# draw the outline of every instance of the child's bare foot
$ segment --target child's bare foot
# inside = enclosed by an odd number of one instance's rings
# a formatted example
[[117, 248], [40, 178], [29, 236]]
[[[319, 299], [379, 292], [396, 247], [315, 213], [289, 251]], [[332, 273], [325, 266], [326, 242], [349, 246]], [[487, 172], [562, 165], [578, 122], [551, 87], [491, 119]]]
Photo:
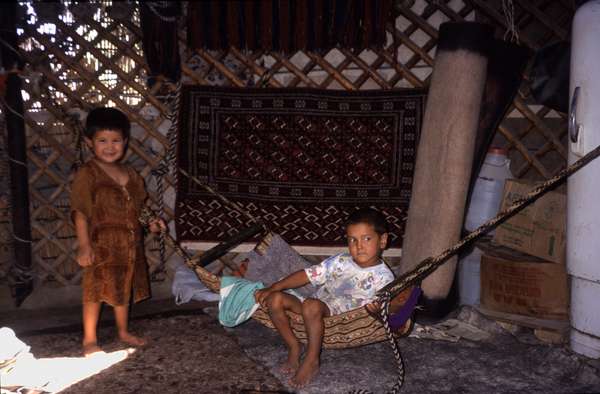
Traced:
[[126, 333], [119, 333], [119, 337], [120, 341], [133, 346], [143, 346], [147, 343], [146, 342], [143, 338], [135, 336], [128, 332], [124, 332]]
[[288, 353], [287, 359], [279, 368], [280, 371], [285, 374], [295, 374], [298, 369], [300, 365], [300, 361], [301, 349], [299, 346], [298, 349], [290, 349]]
[[96, 342], [90, 342], [88, 343], [83, 343], [82, 345], [83, 351], [83, 355], [86, 357], [96, 353], [104, 351], [98, 346]]
[[319, 370], [319, 365], [318, 361], [313, 362], [304, 360], [304, 361], [300, 366], [298, 370], [294, 376], [290, 381], [290, 385], [295, 388], [301, 388], [305, 386], [310, 383], [317, 374]]
[[286, 375], [290, 375], [295, 373], [299, 367], [299, 362], [290, 362], [289, 360], [281, 364], [279, 368], [280, 372]]

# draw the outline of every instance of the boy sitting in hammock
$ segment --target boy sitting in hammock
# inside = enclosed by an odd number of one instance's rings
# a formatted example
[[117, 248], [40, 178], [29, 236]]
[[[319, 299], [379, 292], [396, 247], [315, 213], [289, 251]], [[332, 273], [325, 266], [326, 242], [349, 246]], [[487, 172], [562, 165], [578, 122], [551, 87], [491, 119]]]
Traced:
[[[346, 222], [346, 231], [349, 253], [342, 253], [331, 257], [318, 264], [291, 274], [268, 287], [255, 292], [256, 301], [268, 310], [271, 320], [282, 337], [288, 349], [288, 356], [282, 367], [283, 372], [294, 374], [290, 381], [291, 385], [298, 388], [308, 384], [319, 371], [319, 360], [324, 332], [324, 318], [363, 306], [374, 314], [378, 309], [378, 305], [372, 302], [375, 298], [376, 292], [394, 279], [393, 273], [381, 259], [381, 253], [385, 249], [388, 238], [387, 224], [384, 216], [378, 211], [371, 209], [362, 209], [351, 214]], [[286, 312], [288, 310], [302, 315], [307, 333], [307, 348], [301, 363], [301, 344], [293, 333]], [[314, 298], [300, 299], [283, 291], [304, 286], [309, 283], [319, 286]]]

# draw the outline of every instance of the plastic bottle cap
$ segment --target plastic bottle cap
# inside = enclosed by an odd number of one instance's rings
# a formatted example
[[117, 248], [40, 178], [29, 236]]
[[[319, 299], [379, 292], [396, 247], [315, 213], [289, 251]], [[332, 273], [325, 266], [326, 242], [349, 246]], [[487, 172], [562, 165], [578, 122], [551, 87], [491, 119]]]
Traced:
[[493, 147], [489, 148], [487, 153], [492, 154], [507, 156], [508, 153], [506, 149], [501, 147]]

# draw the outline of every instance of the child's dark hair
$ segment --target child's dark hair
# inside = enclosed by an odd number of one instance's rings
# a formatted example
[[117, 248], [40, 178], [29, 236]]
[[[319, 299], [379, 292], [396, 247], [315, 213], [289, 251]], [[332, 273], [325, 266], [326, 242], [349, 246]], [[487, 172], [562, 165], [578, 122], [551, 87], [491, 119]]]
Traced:
[[124, 139], [129, 140], [130, 134], [130, 122], [126, 115], [118, 109], [105, 107], [92, 109], [89, 113], [86, 120], [86, 125], [84, 133], [88, 139], [92, 139], [98, 131], [107, 130], [119, 132], [121, 133]]
[[371, 225], [374, 229], [377, 234], [381, 235], [389, 232], [388, 224], [385, 217], [381, 212], [371, 208], [363, 208], [353, 212], [348, 218], [345, 223], [346, 227], [353, 224], [365, 223]]

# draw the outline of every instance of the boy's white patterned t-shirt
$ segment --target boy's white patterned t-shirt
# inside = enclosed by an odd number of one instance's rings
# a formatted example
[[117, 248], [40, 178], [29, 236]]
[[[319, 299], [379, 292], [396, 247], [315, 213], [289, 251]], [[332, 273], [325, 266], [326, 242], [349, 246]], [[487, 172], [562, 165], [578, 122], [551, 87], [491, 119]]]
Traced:
[[383, 261], [378, 265], [362, 268], [355, 263], [349, 253], [343, 253], [330, 257], [319, 264], [304, 269], [312, 285], [320, 286], [314, 297], [325, 303], [329, 308], [332, 315], [339, 314], [365, 305], [373, 301], [376, 297], [376, 292], [394, 279], [393, 274]]

